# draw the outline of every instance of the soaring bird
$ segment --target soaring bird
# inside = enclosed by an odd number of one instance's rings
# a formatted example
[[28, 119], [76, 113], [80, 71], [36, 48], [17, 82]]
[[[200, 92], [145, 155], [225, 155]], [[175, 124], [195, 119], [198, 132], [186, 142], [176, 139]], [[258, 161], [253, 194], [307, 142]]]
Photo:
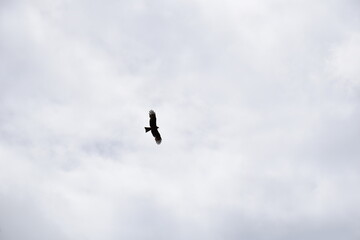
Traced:
[[160, 144], [162, 140], [160, 134], [157, 129], [159, 128], [156, 124], [156, 115], [154, 111], [152, 110], [150, 110], [149, 113], [150, 121], [149, 119], [150, 127], [145, 127], [145, 132], [151, 131], [151, 132], [154, 137], [157, 144]]

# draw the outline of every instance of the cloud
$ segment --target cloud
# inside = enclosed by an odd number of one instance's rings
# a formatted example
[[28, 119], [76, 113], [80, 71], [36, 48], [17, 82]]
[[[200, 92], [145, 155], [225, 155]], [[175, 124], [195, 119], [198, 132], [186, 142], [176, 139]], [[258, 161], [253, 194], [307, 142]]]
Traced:
[[[104, 2], [92, 1], [32, 1], [3, 1], [0, 12], [1, 88], [0, 107], [0, 239], [6, 239], [195, 239], [321, 239], [358, 239], [357, 223], [360, 195], [356, 187], [360, 181], [357, 173], [359, 153], [356, 143], [359, 139], [359, 71], [357, 65], [359, 54], [359, 6], [356, 1], [302, 1], [291, 3], [277, 0], [267, 1], [157, 1], [150, 3], [142, 1], [109, 1]], [[156, 111], [163, 142], [158, 147], [150, 136], [144, 133], [150, 108]]]

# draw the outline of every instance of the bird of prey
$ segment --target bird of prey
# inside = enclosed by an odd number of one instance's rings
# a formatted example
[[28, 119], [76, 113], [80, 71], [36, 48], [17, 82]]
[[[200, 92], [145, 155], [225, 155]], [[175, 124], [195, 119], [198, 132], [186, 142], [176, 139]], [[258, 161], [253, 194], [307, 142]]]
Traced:
[[145, 132], [151, 131], [151, 132], [154, 137], [157, 144], [160, 144], [162, 140], [160, 134], [157, 129], [159, 128], [156, 124], [156, 115], [154, 111], [152, 110], [150, 110], [149, 113], [150, 121], [149, 119], [150, 127], [145, 127]]

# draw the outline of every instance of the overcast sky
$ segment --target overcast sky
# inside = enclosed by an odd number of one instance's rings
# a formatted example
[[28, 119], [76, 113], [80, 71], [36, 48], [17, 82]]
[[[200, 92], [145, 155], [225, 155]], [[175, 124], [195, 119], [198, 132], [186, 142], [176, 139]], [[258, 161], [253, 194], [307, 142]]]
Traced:
[[[356, 0], [151, 0], [71, 0], [1, 0], [0, 8], [0, 240], [134, 240], [141, 239], [160, 240], [280, 240], [359, 240], [360, 234], [360, 2]], [[150, 133], [145, 134], [144, 127], [148, 125], [150, 108], [155, 110], [163, 141], [161, 145], [157, 145]]]

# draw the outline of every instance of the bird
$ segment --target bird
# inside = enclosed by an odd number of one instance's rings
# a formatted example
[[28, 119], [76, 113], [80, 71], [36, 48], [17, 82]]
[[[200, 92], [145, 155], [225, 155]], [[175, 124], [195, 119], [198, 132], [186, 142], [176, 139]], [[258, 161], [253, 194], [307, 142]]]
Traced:
[[154, 136], [155, 140], [156, 143], [159, 144], [162, 142], [162, 139], [160, 134], [158, 130], [156, 129], [160, 128], [156, 125], [156, 115], [154, 111], [152, 110], [150, 110], [149, 113], [150, 120], [149, 121], [150, 127], [145, 127], [145, 132], [151, 131], [152, 135]]

